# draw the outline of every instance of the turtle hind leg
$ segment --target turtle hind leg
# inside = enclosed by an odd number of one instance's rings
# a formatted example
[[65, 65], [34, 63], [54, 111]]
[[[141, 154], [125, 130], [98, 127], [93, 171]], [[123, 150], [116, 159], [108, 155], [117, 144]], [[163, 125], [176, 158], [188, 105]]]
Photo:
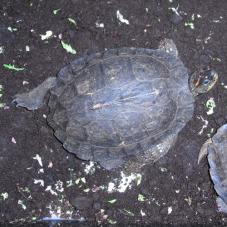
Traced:
[[30, 91], [29, 92], [15, 95], [15, 96], [12, 102], [17, 104], [16, 105], [16, 106], [23, 107], [29, 110], [34, 110], [39, 108], [43, 105], [44, 99], [45, 96], [49, 89], [55, 86], [56, 84], [56, 78], [54, 77], [49, 77], [43, 82], [35, 88]]

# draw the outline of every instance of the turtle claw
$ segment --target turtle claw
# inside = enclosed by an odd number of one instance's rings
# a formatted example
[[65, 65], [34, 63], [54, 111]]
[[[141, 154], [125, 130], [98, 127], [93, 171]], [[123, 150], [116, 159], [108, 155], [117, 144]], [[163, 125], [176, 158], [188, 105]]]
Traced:
[[199, 153], [198, 158], [198, 162], [196, 163], [200, 164], [201, 160], [206, 156], [208, 155], [208, 148], [209, 144], [213, 143], [212, 142], [212, 139], [211, 138], [207, 140], [202, 146]]

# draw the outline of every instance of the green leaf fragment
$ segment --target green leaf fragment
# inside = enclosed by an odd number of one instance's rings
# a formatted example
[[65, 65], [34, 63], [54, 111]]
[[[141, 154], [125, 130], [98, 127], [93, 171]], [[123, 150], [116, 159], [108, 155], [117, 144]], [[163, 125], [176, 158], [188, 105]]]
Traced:
[[12, 64], [3, 64], [3, 67], [10, 70], [18, 71], [22, 71], [26, 68], [21, 68], [16, 66]]
[[73, 49], [71, 45], [66, 43], [62, 41], [61, 42], [62, 46], [68, 53], [75, 54], [77, 53], [75, 49]]
[[68, 17], [70, 18], [67, 18], [69, 22], [75, 25], [77, 25], [76, 21], [72, 18]]
[[138, 194], [138, 201], [142, 201], [141, 202], [145, 201], [145, 196], [141, 194]]
[[58, 9], [53, 10], [53, 14], [55, 15], [59, 14], [58, 13], [61, 9], [60, 8]]
[[113, 200], [108, 200], [108, 203], [113, 204], [118, 200], [116, 199], [111, 199]]
[[110, 219], [107, 220], [109, 224], [116, 224], [117, 222], [117, 221]]

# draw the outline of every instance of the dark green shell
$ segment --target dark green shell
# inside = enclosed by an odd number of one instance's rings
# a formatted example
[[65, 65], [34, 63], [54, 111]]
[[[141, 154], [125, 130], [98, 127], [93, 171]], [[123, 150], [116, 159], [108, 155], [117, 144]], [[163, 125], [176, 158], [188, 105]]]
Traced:
[[50, 126], [54, 129], [56, 137], [62, 142], [65, 149], [75, 154], [79, 159], [98, 161], [105, 169], [112, 169], [120, 166], [125, 162], [133, 158], [142, 163], [148, 163], [156, 160], [165, 155], [175, 141], [179, 132], [192, 117], [194, 108], [193, 101], [193, 97], [188, 86], [188, 76], [187, 71], [180, 59], [160, 49], [156, 50], [137, 48], [123, 48], [109, 50], [104, 52], [85, 56], [74, 61], [60, 71], [57, 77], [57, 86], [51, 90], [51, 94], [49, 102], [50, 112], [48, 119]]

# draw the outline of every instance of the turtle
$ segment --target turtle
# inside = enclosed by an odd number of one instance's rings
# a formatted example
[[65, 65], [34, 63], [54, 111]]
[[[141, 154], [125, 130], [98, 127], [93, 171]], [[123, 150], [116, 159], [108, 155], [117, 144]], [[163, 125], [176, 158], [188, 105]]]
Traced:
[[65, 150], [76, 155], [78, 159], [94, 161], [98, 163], [107, 170], [111, 170], [124, 166], [131, 165], [140, 169], [143, 165], [157, 161], [168, 152], [175, 142], [179, 133], [193, 116], [194, 108], [194, 96], [208, 91], [216, 82], [217, 73], [212, 74], [208, 83], [204, 84], [202, 79], [193, 89], [189, 87], [195, 85], [194, 81], [189, 83], [189, 76], [186, 68], [179, 57], [175, 43], [170, 39], [164, 39], [157, 49], [126, 47], [111, 49], [100, 52], [83, 55], [61, 69], [56, 77], [49, 77], [37, 87], [29, 92], [15, 95], [13, 102], [18, 106], [33, 110], [37, 109], [43, 105], [45, 95], [49, 92], [48, 106], [50, 110], [47, 119], [48, 125], [53, 129], [55, 137], [62, 143]]
[[212, 138], [208, 139], [203, 145], [201, 149], [199, 154], [198, 163], [200, 163], [201, 159], [207, 155], [207, 157], [209, 165], [209, 171], [211, 179], [214, 185], [214, 188], [218, 196], [216, 200], [217, 206], [218, 206], [218, 210], [221, 212], [227, 213], [227, 124], [225, 124], [219, 128]]

